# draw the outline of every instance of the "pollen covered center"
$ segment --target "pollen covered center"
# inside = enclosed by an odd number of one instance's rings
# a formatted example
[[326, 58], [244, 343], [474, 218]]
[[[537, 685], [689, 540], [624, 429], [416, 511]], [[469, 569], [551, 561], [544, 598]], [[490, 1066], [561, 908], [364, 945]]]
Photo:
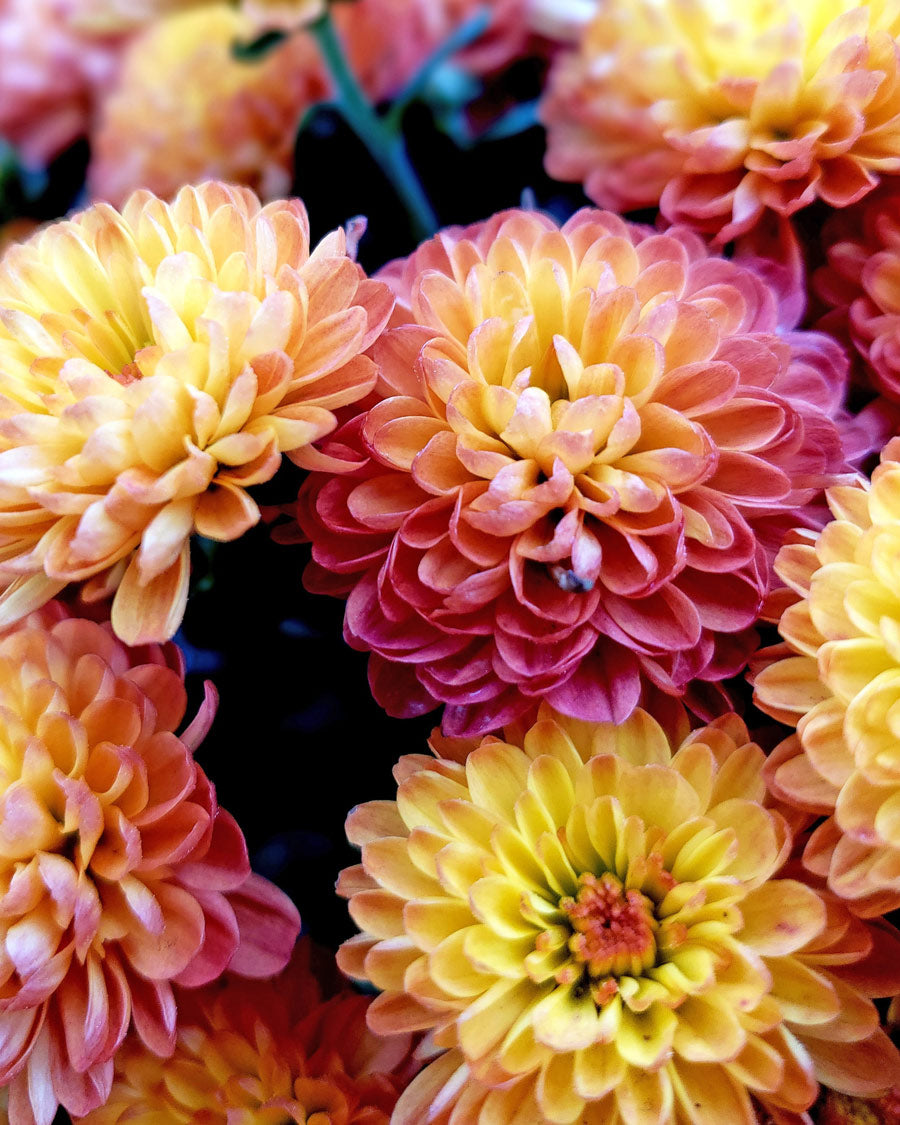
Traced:
[[598, 877], [589, 872], [579, 876], [579, 887], [576, 897], [564, 897], [559, 904], [573, 931], [567, 945], [577, 961], [584, 965], [592, 982], [623, 975], [638, 975], [655, 963], [657, 948], [655, 933], [659, 925], [652, 913], [652, 905], [649, 899], [636, 889], [625, 890], [620, 880], [607, 871]]

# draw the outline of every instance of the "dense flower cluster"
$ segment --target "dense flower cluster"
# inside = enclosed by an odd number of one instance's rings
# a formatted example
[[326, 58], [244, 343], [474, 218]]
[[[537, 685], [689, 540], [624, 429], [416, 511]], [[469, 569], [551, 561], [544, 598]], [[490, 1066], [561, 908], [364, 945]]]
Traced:
[[900, 730], [896, 727], [900, 697], [900, 599], [900, 441], [889, 444], [868, 488], [839, 486], [827, 494], [834, 518], [818, 536], [797, 534], [780, 551], [775, 568], [798, 598], [783, 611], [779, 627], [786, 644], [759, 654], [764, 667], [756, 678], [756, 702], [762, 709], [798, 729], [771, 754], [766, 766], [774, 792], [792, 803], [826, 817], [807, 843], [805, 861], [812, 870], [828, 876], [830, 886], [862, 913], [872, 915], [900, 906], [900, 839], [894, 818], [900, 805]]
[[448, 230], [384, 273], [399, 298], [390, 328], [373, 350], [380, 367], [377, 405], [343, 425], [326, 448], [361, 464], [349, 475], [312, 474], [301, 490], [297, 517], [314, 550], [306, 581], [313, 590], [349, 595], [345, 628], [350, 643], [371, 651], [370, 680], [375, 697], [393, 714], [411, 714], [444, 703], [447, 733], [483, 733], [511, 720], [541, 697], [565, 713], [598, 720], [627, 718], [647, 680], [676, 695], [696, 680], [713, 683], [738, 672], [755, 643], [753, 629], [770, 575], [764, 545], [843, 465], [840, 435], [832, 419], [842, 391], [846, 364], [835, 342], [815, 334], [778, 332], [774, 296], [752, 271], [708, 255], [698, 238], [682, 231], [658, 235], [606, 213], [583, 211], [561, 228], [538, 214], [509, 212], [475, 228]]
[[302, 941], [285, 971], [270, 981], [252, 983], [228, 976], [202, 989], [178, 993], [179, 1025], [174, 1055], [160, 1058], [135, 1039], [129, 1040], [117, 1056], [115, 1078], [107, 1104], [82, 1118], [82, 1125], [159, 1125], [230, 1125], [237, 1121], [292, 1121], [302, 1125], [386, 1125], [411, 1069], [411, 1036], [379, 1039], [366, 1029], [365, 1016], [371, 1000], [344, 988], [323, 995], [324, 964], [314, 965], [309, 943]]
[[129, 650], [105, 628], [52, 605], [0, 640], [0, 721], [3, 749], [0, 771], [0, 1084], [8, 1085], [11, 1121], [50, 1125], [59, 1102], [76, 1115], [101, 1105], [110, 1091], [114, 1056], [129, 1028], [153, 1051], [164, 1054], [174, 1049], [176, 1012], [172, 985], [199, 986], [216, 978], [226, 969], [254, 978], [273, 974], [286, 963], [300, 923], [290, 899], [250, 871], [244, 839], [234, 820], [217, 805], [213, 787], [192, 756], [212, 719], [215, 698], [211, 694], [188, 729], [176, 735], [187, 705], [179, 652], [172, 647]]
[[749, 1123], [756, 1120], [750, 1096], [776, 1109], [802, 1114], [817, 1098], [818, 1083], [865, 1096], [885, 1090], [900, 1072], [900, 1056], [882, 1031], [870, 996], [891, 992], [900, 976], [900, 933], [854, 920], [836, 899], [782, 870], [791, 848], [791, 833], [781, 815], [764, 805], [763, 753], [733, 714], [675, 741], [642, 710], [620, 725], [572, 723], [546, 710], [515, 744], [488, 737], [462, 763], [414, 755], [400, 760], [397, 801], [361, 805], [348, 819], [348, 837], [362, 847], [362, 866], [347, 871], [340, 887], [363, 934], [342, 946], [338, 961], [347, 972], [384, 990], [369, 1010], [370, 1027], [384, 1034], [428, 1028], [446, 1053], [428, 1067], [401, 1098], [395, 1124], [505, 1121], [669, 1123]]
[[310, 252], [306, 212], [299, 200], [261, 207], [250, 191], [211, 184], [182, 190], [171, 206], [144, 192], [131, 197], [120, 214], [101, 204], [8, 250], [0, 267], [0, 574], [9, 584], [0, 601], [2, 624], [15, 621], [72, 582], [86, 582], [85, 597], [98, 598], [115, 592], [111, 618], [117, 634], [131, 644], [171, 638], [183, 616], [189, 578], [189, 537], [193, 531], [216, 540], [234, 539], [259, 519], [259, 512], [246, 487], [272, 478], [285, 451], [302, 463], [305, 448], [336, 425], [332, 410], [365, 395], [375, 380], [374, 362], [361, 354], [382, 329], [392, 304], [386, 285], [368, 280], [346, 252], [343, 231], [334, 232]]
[[547, 167], [553, 177], [582, 181], [589, 196], [600, 204], [623, 210], [656, 205], [669, 221], [686, 223], [725, 242], [752, 229], [767, 210], [786, 218], [817, 199], [844, 208], [871, 191], [882, 174], [900, 172], [900, 60], [895, 39], [900, 32], [900, 7], [892, 0], [859, 4], [854, 0], [753, 0], [733, 5], [711, 0], [607, 0], [574, 51], [561, 58], [550, 82], [542, 114], [549, 129]]

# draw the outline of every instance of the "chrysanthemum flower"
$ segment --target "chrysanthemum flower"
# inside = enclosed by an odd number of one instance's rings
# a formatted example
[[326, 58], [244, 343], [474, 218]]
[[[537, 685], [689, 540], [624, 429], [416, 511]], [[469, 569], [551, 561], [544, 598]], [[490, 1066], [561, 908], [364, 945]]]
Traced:
[[82, 1125], [116, 1125], [120, 1122], [151, 1125], [233, 1125], [237, 1122], [296, 1122], [300, 1125], [387, 1125], [399, 1094], [414, 1068], [410, 1062], [411, 1036], [379, 1040], [366, 1028], [365, 1015], [371, 1000], [347, 989], [323, 991], [321, 973], [314, 975], [308, 943], [301, 940], [289, 966], [273, 981], [248, 983], [228, 976], [201, 990], [177, 993], [179, 1018], [175, 1054], [170, 1058], [158, 1058], [133, 1037], [126, 1040], [117, 1056], [114, 1084], [106, 1105], [83, 1118]]
[[348, 836], [362, 847], [362, 865], [345, 871], [339, 886], [362, 933], [342, 946], [338, 962], [346, 972], [383, 990], [369, 1010], [369, 1026], [380, 1035], [430, 1028], [435, 1046], [449, 1049], [416, 1079], [399, 1102], [393, 1125], [485, 1125], [502, 1122], [602, 1125], [750, 1125], [758, 1120], [750, 1097], [778, 1109], [801, 1114], [817, 1098], [818, 1082], [855, 1094], [879, 1093], [900, 1074], [900, 1056], [879, 1026], [871, 995], [883, 995], [900, 975], [900, 933], [855, 919], [833, 896], [779, 872], [791, 847], [790, 829], [777, 812], [764, 806], [763, 753], [734, 714], [703, 729], [671, 737], [643, 710], [619, 726], [567, 721], [547, 710], [515, 744], [488, 737], [462, 763], [411, 755], [397, 765], [398, 800], [366, 803], [349, 815]]
[[0, 136], [17, 146], [25, 161], [41, 167], [91, 129], [100, 95], [112, 83], [121, 49], [120, 38], [79, 32], [69, 20], [68, 0], [0, 0]]
[[659, 205], [665, 217], [728, 240], [752, 229], [765, 210], [787, 217], [819, 198], [838, 208], [855, 202], [874, 187], [882, 173], [900, 172], [900, 7], [892, 0], [860, 4], [855, 0], [757, 0], [727, 5], [716, 0], [607, 0], [584, 36], [579, 50], [559, 60], [542, 113], [549, 130], [547, 168], [555, 178], [582, 181], [590, 198], [620, 210]]
[[837, 487], [827, 493], [834, 520], [817, 536], [797, 532], [779, 553], [775, 568], [797, 597], [782, 613], [779, 629], [787, 644], [763, 651], [755, 684], [757, 704], [772, 716], [797, 727], [797, 732], [778, 747], [766, 764], [774, 791], [783, 799], [828, 818], [811, 836], [804, 858], [812, 870], [827, 876], [832, 890], [851, 901], [854, 909], [869, 916], [900, 906], [900, 833], [896, 817], [900, 802], [900, 647], [900, 441], [889, 444], [869, 488]]
[[713, 683], [739, 670], [753, 646], [752, 631], [770, 576], [761, 540], [780, 539], [780, 527], [842, 463], [840, 437], [831, 419], [844, 382], [845, 360], [835, 342], [810, 333], [778, 333], [775, 298], [755, 273], [708, 255], [699, 238], [685, 231], [658, 235], [601, 212], [584, 211], [561, 228], [535, 213], [510, 212], [470, 229], [449, 229], [385, 272], [400, 301], [391, 326], [374, 351], [381, 368], [378, 404], [347, 423], [328, 442], [330, 452], [363, 466], [341, 480], [316, 472], [300, 490], [299, 523], [314, 547], [306, 582], [312, 590], [349, 595], [345, 629], [351, 644], [373, 652], [369, 676], [376, 699], [393, 715], [420, 713], [444, 702], [447, 734], [481, 733], [498, 728], [542, 697], [567, 714], [595, 720], [622, 719], [634, 708], [644, 680], [679, 695], [693, 679]]
[[827, 250], [828, 264], [816, 272], [813, 281], [817, 293], [832, 309], [822, 321], [822, 327], [848, 337], [864, 361], [863, 377], [890, 399], [900, 402], [900, 235], [900, 190], [887, 184], [857, 206], [832, 217], [825, 226], [822, 239]]
[[257, 61], [238, 60], [231, 53], [234, 41], [252, 39], [255, 28], [250, 16], [219, 2], [160, 19], [140, 33], [125, 52], [118, 81], [104, 103], [98, 127], [93, 136], [88, 188], [93, 196], [119, 204], [135, 189], [146, 188], [167, 199], [184, 184], [211, 178], [246, 184], [268, 199], [285, 195], [290, 189], [295, 129], [306, 108], [327, 96], [330, 87], [314, 42], [306, 36], [291, 36]]
[[0, 641], [0, 723], [3, 747], [0, 786], [0, 1085], [8, 1086], [11, 1125], [50, 1125], [59, 1102], [76, 1115], [102, 1104], [110, 1090], [114, 1055], [130, 1025], [149, 1049], [164, 1055], [174, 1048], [176, 1009], [171, 985], [200, 986], [229, 970], [251, 977], [272, 975], [286, 964], [300, 925], [295, 908], [279, 890], [250, 872], [244, 839], [234, 820], [217, 806], [214, 789], [192, 756], [212, 718], [215, 698], [211, 694], [188, 729], [176, 736], [186, 705], [180, 654], [171, 646], [129, 650], [100, 624], [68, 617], [58, 606], [50, 606]]
[[105, 204], [45, 229], [5, 254], [0, 271], [0, 574], [10, 584], [0, 599], [0, 625], [12, 623], [71, 582], [82, 582], [89, 600], [116, 592], [111, 615], [115, 631], [130, 644], [169, 638], [181, 622], [187, 590], [191, 533], [219, 540], [235, 539], [260, 518], [246, 487], [272, 478], [285, 451], [302, 464], [309, 445], [336, 425], [332, 409], [360, 398], [375, 382], [374, 362], [360, 354], [380, 332], [392, 304], [387, 286], [367, 279], [346, 253], [343, 231], [333, 232], [310, 254], [306, 211], [298, 200], [261, 207], [251, 192], [216, 184], [184, 189], [170, 206], [143, 191], [130, 198], [121, 215]]

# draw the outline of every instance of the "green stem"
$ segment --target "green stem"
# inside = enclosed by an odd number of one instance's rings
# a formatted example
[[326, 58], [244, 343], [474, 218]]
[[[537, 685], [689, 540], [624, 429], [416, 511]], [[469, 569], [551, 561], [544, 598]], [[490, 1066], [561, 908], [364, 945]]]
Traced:
[[409, 160], [402, 134], [388, 128], [383, 120], [376, 114], [349, 65], [328, 10], [308, 27], [314, 36], [336, 87], [337, 105], [349, 126], [365, 146], [391, 183], [408, 212], [414, 233], [419, 240], [431, 237], [438, 228], [437, 218]]

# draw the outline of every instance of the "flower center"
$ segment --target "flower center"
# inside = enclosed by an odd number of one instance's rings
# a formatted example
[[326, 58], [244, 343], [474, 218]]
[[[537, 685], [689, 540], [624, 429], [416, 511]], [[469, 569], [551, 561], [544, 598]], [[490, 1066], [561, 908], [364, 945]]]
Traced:
[[580, 875], [577, 896], [563, 898], [559, 905], [567, 916], [573, 932], [567, 943], [577, 962], [584, 964], [591, 980], [624, 975], [638, 975], [655, 963], [657, 947], [655, 935], [658, 925], [652, 914], [650, 900], [636, 889], [625, 890], [618, 878], [607, 872], [598, 877], [590, 873]]

